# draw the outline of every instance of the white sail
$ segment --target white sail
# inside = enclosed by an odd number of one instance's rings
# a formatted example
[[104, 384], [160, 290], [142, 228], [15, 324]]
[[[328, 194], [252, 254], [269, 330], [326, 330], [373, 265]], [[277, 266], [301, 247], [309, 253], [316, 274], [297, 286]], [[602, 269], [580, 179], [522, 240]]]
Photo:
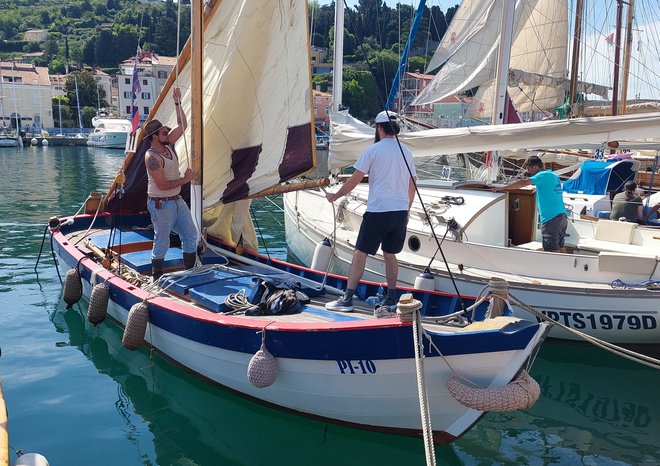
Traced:
[[[472, 0], [462, 4], [446, 35], [449, 42], [453, 41], [457, 44], [454, 51], [443, 41], [431, 62], [435, 68], [444, 60], [444, 66], [412, 105], [431, 103], [478, 86], [488, 85], [495, 79], [502, 5], [501, 0], [478, 5]], [[513, 45], [511, 51], [510, 68], [555, 78], [567, 77], [568, 11], [566, 2], [558, 0], [519, 1], [516, 4]], [[510, 87], [509, 92], [515, 107], [521, 111], [549, 108], [560, 104], [564, 97], [564, 88], [553, 85], [524, 85], [520, 89]], [[491, 90], [485, 89], [483, 98], [477, 97], [477, 111], [472, 113], [477, 117], [485, 117], [490, 115], [491, 102], [485, 97], [493, 94]], [[471, 23], [477, 32], [470, 33]], [[458, 26], [452, 27], [456, 21]]]
[[[203, 90], [203, 179], [204, 209], [242, 199], [314, 168], [314, 160], [310, 78], [309, 52], [305, 46], [307, 39], [306, 3], [302, 2], [223, 0], [210, 15], [204, 31]], [[191, 62], [185, 62], [181, 68], [177, 83], [183, 93], [182, 106], [187, 115], [191, 114], [190, 84]], [[174, 124], [175, 113], [172, 98], [163, 98], [154, 116], [165, 124]], [[187, 164], [185, 155], [190, 145], [190, 130], [179, 140], [176, 147], [182, 165]]]

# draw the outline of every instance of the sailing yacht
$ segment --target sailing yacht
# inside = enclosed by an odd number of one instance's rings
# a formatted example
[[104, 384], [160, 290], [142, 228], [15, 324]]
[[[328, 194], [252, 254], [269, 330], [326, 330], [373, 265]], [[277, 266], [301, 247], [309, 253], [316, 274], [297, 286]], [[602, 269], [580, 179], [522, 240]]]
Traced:
[[92, 125], [94, 129], [88, 136], [87, 145], [92, 147], [115, 148], [119, 148], [123, 149], [126, 145], [127, 138], [132, 129], [131, 122], [126, 119], [110, 117], [110, 116], [99, 115], [92, 119]]
[[[492, 192], [489, 183], [459, 182], [436, 177], [418, 182], [419, 194], [412, 206], [404, 250], [399, 255], [399, 280], [404, 285], [476, 297], [492, 278], [508, 281], [511, 293], [539, 312], [536, 316], [519, 304], [513, 307], [515, 315], [535, 321], [542, 315], [566, 327], [553, 329], [552, 337], [571, 340], [584, 338], [575, 331], [613, 343], [660, 346], [660, 330], [655, 291], [660, 281], [660, 253], [654, 231], [622, 222], [583, 220], [579, 214], [588, 203], [592, 209], [596, 202], [581, 192], [565, 194], [565, 202], [574, 207], [566, 241], [573, 254], [543, 252], [533, 190], [524, 189], [508, 194]], [[431, 66], [444, 65], [418, 102], [426, 102], [479, 85], [497, 96], [492, 121], [504, 121], [507, 81], [518, 83], [510, 91], [512, 102], [523, 108], [541, 100], [545, 109], [562, 102], [566, 80], [566, 4], [552, 1], [518, 2], [505, 28], [501, 19], [510, 2], [468, 0], [460, 6], [457, 26], [452, 23]], [[609, 141], [660, 141], [660, 112], [643, 114], [483, 126], [469, 128], [437, 129], [399, 134], [399, 139], [411, 149], [415, 157], [429, 157], [446, 154], [512, 150], [601, 148]], [[367, 183], [359, 185], [334, 208], [318, 189], [285, 194], [285, 222], [290, 252], [304, 264], [311, 264], [315, 251], [324, 240], [332, 242], [332, 257], [322, 265], [334, 273], [347, 274], [368, 194]], [[373, 139], [373, 129], [344, 113], [331, 115], [332, 135], [328, 163], [330, 171], [351, 165]], [[384, 257], [380, 251], [367, 259], [365, 278], [384, 282]], [[577, 87], [585, 93], [605, 90], [584, 82]], [[510, 52], [510, 66], [502, 66], [509, 58], [498, 44], [514, 44]], [[531, 31], [535, 25], [547, 26], [545, 35]], [[560, 27], [550, 20], [556, 16]]]

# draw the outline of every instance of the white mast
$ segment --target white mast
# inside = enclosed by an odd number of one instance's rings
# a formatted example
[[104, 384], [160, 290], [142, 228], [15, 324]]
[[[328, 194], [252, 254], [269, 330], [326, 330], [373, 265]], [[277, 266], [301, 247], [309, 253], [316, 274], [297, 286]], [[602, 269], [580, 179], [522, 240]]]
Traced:
[[343, 50], [344, 28], [344, 9], [343, 0], [335, 0], [335, 23], [334, 46], [333, 71], [333, 90], [332, 111], [336, 112], [342, 107], [343, 65]]
[[500, 42], [498, 58], [498, 64], [496, 77], [495, 98], [491, 120], [491, 124], [503, 124], [505, 111], [509, 64], [510, 64], [511, 50], [513, 35], [513, 31], [515, 8], [515, 0], [506, 0], [503, 2], [502, 23], [500, 34]]

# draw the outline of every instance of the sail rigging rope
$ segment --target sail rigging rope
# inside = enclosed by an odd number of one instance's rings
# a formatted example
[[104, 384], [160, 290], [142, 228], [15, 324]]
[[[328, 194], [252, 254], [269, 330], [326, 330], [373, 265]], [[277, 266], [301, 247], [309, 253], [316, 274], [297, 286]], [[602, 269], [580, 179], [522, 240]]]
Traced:
[[548, 317], [534, 307], [523, 302], [511, 294], [509, 290], [509, 284], [503, 280], [489, 282], [489, 287], [493, 288], [502, 287], [497, 293], [499, 297], [508, 295], [510, 299], [503, 299], [512, 312], [512, 303], [522, 309], [527, 311], [539, 319], [553, 324], [582, 339], [611, 353], [632, 361], [660, 370], [660, 360], [619, 346], [579, 331], [563, 324]]

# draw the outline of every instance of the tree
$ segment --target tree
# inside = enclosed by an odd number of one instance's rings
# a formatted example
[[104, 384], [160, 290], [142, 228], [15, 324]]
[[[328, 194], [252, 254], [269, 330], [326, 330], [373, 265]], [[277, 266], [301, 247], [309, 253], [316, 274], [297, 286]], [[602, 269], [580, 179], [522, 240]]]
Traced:
[[[65, 96], [55, 96], [52, 100], [52, 112], [54, 119], [55, 123], [55, 127], [61, 128], [68, 126], [67, 122], [71, 122], [73, 114], [71, 110], [70, 105], [69, 99]], [[60, 119], [60, 114], [61, 116], [61, 122]]]
[[94, 51], [94, 56], [95, 60], [94, 63], [102, 67], [112, 67], [117, 65], [117, 62], [115, 50], [115, 43], [113, 35], [111, 31], [103, 28], [96, 37], [96, 41]]
[[[98, 85], [97, 81], [89, 71], [84, 70], [79, 72], [75, 72], [68, 75], [65, 85], [65, 90], [66, 96], [72, 104], [72, 107], [77, 119], [78, 104], [81, 110], [85, 107], [92, 107], [95, 114], [97, 105], [97, 99], [105, 100], [106, 94], [102, 87]], [[78, 94], [76, 96], [76, 83], [77, 85]]]
[[373, 119], [376, 114], [382, 110], [382, 101], [378, 96], [378, 91], [371, 73], [346, 67], [343, 73], [343, 89], [342, 100], [344, 105], [351, 109], [351, 113], [356, 117], [365, 120]]

